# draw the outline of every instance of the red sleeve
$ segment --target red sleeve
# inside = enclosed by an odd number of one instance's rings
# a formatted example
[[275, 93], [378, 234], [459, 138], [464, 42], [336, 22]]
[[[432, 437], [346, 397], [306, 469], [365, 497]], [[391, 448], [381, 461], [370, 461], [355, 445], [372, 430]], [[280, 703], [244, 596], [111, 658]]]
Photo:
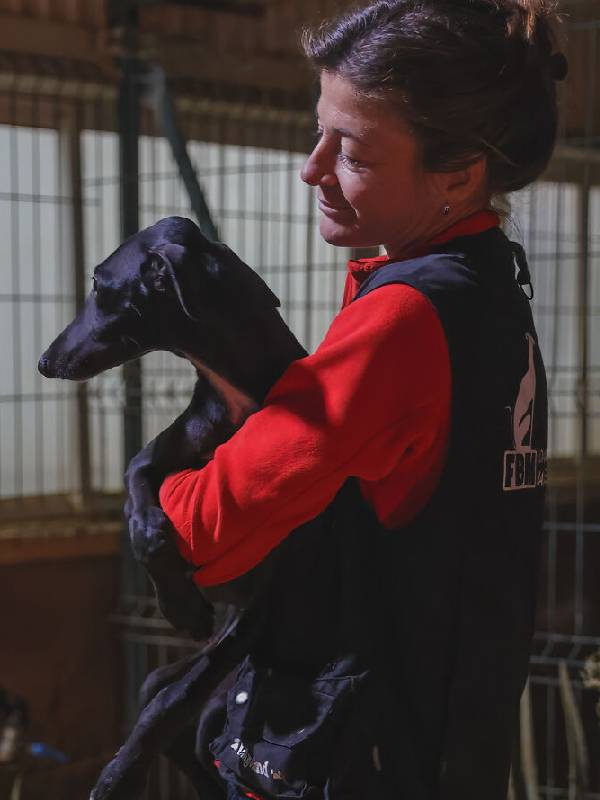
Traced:
[[201, 586], [229, 581], [255, 566], [293, 529], [317, 515], [331, 501], [347, 477], [354, 476], [374, 482], [391, 473], [406, 452], [412, 454], [430, 440], [431, 428], [440, 429], [440, 417], [446, 417], [450, 372], [446, 339], [436, 311], [425, 297], [412, 288], [400, 284], [384, 286], [341, 310], [315, 353], [292, 363], [268, 394], [262, 409], [250, 416], [232, 438], [216, 449], [213, 459], [201, 470], [189, 470], [167, 477], [160, 490], [160, 503], [177, 530], [181, 554], [200, 568], [195, 577]]

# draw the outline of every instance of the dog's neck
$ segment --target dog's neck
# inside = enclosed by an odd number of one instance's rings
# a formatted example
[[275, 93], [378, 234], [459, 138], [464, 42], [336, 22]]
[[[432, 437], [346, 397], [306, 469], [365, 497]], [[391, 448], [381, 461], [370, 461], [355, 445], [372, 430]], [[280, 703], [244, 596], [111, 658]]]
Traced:
[[[248, 326], [242, 331], [228, 331], [228, 335], [220, 339], [218, 348], [219, 358], [207, 358], [200, 352], [194, 352], [194, 348], [184, 348], [184, 353], [199, 373], [205, 376], [214, 388], [225, 400], [231, 421], [237, 426], [241, 425], [248, 415], [257, 409], [270, 389], [293, 360], [300, 358], [307, 354], [282, 320], [278, 312], [274, 310], [273, 318], [257, 320], [256, 324]], [[193, 342], [195, 337], [189, 337]], [[199, 337], [200, 342], [205, 337]]]
[[228, 416], [230, 420], [236, 427], [240, 427], [247, 417], [258, 408], [257, 402], [251, 397], [233, 385], [225, 378], [214, 371], [203, 362], [191, 355], [186, 354], [186, 356], [200, 374], [204, 375], [208, 380], [213, 388], [222, 396], [227, 406]]

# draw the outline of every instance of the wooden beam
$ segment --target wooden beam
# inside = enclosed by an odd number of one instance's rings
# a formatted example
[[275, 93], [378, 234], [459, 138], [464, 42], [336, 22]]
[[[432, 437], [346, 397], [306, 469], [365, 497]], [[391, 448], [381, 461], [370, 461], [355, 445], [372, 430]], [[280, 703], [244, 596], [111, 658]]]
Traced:
[[5, 529], [12, 527], [28, 527], [33, 526], [42, 527], [40, 520], [44, 523], [44, 529], [51, 523], [57, 526], [70, 527], [107, 522], [120, 519], [125, 498], [124, 492], [96, 492], [90, 496], [88, 506], [83, 511], [78, 502], [78, 498], [71, 493], [9, 497], [0, 499], [0, 542], [5, 536]]
[[309, 92], [314, 76], [304, 58], [248, 54], [241, 58], [229, 52], [222, 52], [212, 48], [205, 48], [193, 43], [179, 43], [166, 40], [157, 43], [156, 56], [170, 78], [193, 77], [200, 80], [228, 83], [262, 89], [278, 89], [290, 92]]
[[114, 557], [119, 554], [122, 535], [120, 523], [114, 523], [115, 529], [96, 534], [80, 533], [76, 535], [68, 536], [50, 535], [33, 537], [2, 539], [0, 549], [0, 566], [13, 565], [44, 561], [60, 561], [104, 557]]
[[0, 50], [21, 55], [66, 59], [94, 64], [103, 72], [110, 74], [114, 73], [111, 55], [106, 45], [106, 35], [102, 30], [67, 24], [46, 19], [40, 19], [0, 13]]
[[[558, 145], [549, 165], [541, 177], [541, 182], [569, 183], [578, 185], [582, 182], [584, 171], [588, 170], [588, 177], [590, 186], [600, 185], [600, 163], [592, 150], [567, 147]], [[586, 153], [592, 156], [588, 163], [585, 158]]]
[[[140, 57], [160, 62], [170, 79], [186, 78], [209, 82], [249, 87], [260, 90], [278, 90], [288, 92], [310, 92], [314, 76], [304, 59], [296, 55], [265, 55], [261, 53], [237, 52], [232, 49], [220, 48], [214, 43], [209, 47], [198, 42], [173, 38], [161, 38], [153, 34], [142, 35], [140, 43]], [[0, 51], [24, 57], [55, 59], [62, 79], [78, 78], [74, 67], [77, 63], [86, 64], [98, 71], [98, 76], [114, 81], [119, 77], [113, 61], [119, 50], [119, 42], [106, 31], [52, 21], [0, 13]]]

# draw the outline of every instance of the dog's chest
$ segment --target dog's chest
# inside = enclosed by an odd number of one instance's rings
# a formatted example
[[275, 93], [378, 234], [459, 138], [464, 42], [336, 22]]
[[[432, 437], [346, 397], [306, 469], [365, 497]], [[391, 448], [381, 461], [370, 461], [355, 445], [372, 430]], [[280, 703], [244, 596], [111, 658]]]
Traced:
[[247, 395], [229, 382], [202, 362], [192, 357], [187, 357], [197, 370], [208, 379], [211, 385], [221, 396], [225, 402], [230, 420], [235, 427], [240, 427], [247, 417], [252, 413], [257, 410], [258, 406], [254, 399]]

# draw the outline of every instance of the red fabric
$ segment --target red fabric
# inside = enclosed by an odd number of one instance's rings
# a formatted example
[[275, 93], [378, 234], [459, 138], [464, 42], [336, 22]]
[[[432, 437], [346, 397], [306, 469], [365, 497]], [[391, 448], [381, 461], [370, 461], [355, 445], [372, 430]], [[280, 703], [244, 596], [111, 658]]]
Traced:
[[189, 561], [204, 568], [196, 574], [201, 585], [225, 582], [253, 567], [294, 528], [317, 515], [329, 503], [349, 475], [360, 477], [381, 520], [391, 525], [415, 512], [433, 491], [441, 467], [448, 427], [450, 374], [445, 336], [435, 310], [419, 292], [402, 285], [394, 285], [370, 294], [339, 312], [317, 352], [293, 363], [269, 393], [261, 410], [249, 417], [232, 438], [216, 449], [213, 460], [202, 470], [188, 470], [165, 479], [160, 494], [160, 503], [178, 531], [180, 550]]
[[[201, 470], [187, 470], [167, 477], [160, 490], [160, 503], [177, 530], [179, 550], [187, 560], [200, 567], [195, 578], [201, 586], [229, 581], [255, 566], [293, 529], [317, 515], [329, 503], [348, 476], [358, 476], [363, 494], [383, 524], [392, 529], [409, 522], [426, 503], [435, 489], [443, 467], [450, 421], [451, 373], [445, 336], [435, 309], [425, 297], [412, 288], [399, 284], [384, 287], [341, 309], [316, 352], [291, 364], [266, 397], [264, 407], [249, 417], [232, 438], [216, 449], [213, 459]], [[388, 259], [381, 258], [349, 263], [349, 277], [357, 286], [367, 273]], [[482, 224], [481, 214], [471, 220], [473, 226]], [[497, 224], [496, 217], [486, 220], [487, 228]]]

